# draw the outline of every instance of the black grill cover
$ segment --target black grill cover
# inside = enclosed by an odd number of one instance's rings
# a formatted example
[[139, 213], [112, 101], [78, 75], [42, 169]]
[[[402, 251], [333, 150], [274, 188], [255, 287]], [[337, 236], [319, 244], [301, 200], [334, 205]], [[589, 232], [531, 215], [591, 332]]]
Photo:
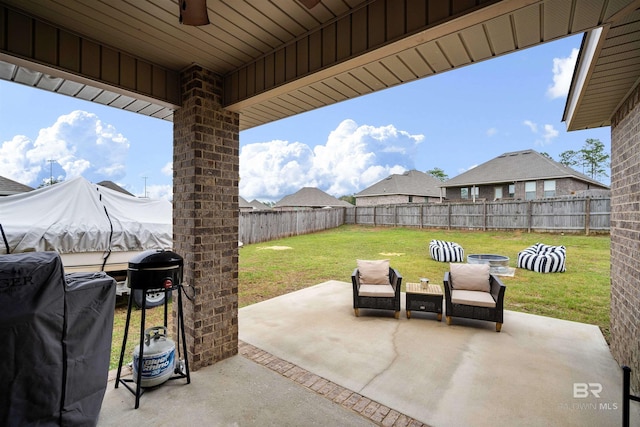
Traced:
[[129, 261], [128, 268], [128, 286], [134, 289], [160, 289], [164, 287], [164, 283], [167, 278], [171, 279], [175, 287], [181, 283], [183, 270], [183, 258], [174, 252], [165, 250], [147, 250], [134, 257]]
[[104, 273], [86, 275], [64, 275], [61, 259], [56, 252], [38, 252], [0, 256], [0, 336], [3, 341], [0, 352], [0, 426], [43, 425], [96, 425], [107, 383], [115, 303], [115, 281]]
[[57, 253], [29, 253], [0, 256], [0, 336], [3, 342], [0, 348], [0, 425], [7, 426], [34, 425], [59, 425], [60, 419], [63, 385], [64, 279], [62, 263]]
[[64, 341], [66, 356], [65, 392], [62, 413], [63, 426], [94, 426], [97, 422], [108, 380], [117, 285], [114, 279], [103, 272], [97, 273], [71, 273], [65, 275], [66, 283], [65, 305], [66, 335]]

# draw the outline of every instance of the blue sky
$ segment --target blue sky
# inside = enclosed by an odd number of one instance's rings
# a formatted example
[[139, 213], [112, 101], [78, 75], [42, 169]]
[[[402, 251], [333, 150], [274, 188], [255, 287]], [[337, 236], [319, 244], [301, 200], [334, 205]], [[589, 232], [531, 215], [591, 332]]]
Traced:
[[[599, 139], [610, 153], [610, 127], [568, 133], [562, 118], [573, 67], [582, 36], [578, 35], [444, 73], [244, 131], [240, 135], [240, 195], [248, 200], [275, 201], [306, 186], [317, 187], [337, 197], [358, 192], [391, 174], [413, 169], [424, 171], [437, 167], [443, 169], [450, 178], [506, 152], [530, 149], [548, 153], [557, 161], [561, 152], [580, 149], [588, 138]], [[171, 199], [172, 123], [4, 81], [0, 81], [0, 175], [35, 187], [52, 174], [59, 180], [81, 175], [91, 181], [112, 180], [136, 195]], [[609, 177], [600, 177], [602, 183], [609, 184]]]

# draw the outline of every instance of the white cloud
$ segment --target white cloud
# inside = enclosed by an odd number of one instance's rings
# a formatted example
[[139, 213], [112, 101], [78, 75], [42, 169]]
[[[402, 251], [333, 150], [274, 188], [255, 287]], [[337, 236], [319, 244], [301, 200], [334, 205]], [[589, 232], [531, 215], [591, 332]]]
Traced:
[[552, 140], [559, 136], [559, 132], [553, 126], [549, 124], [544, 124], [544, 129], [543, 138], [546, 144], [548, 144], [552, 142]]
[[[172, 185], [150, 185], [146, 187], [146, 197], [152, 199], [162, 199], [172, 201], [173, 197], [173, 189]], [[136, 194], [137, 197], [145, 197], [144, 190], [140, 194]]]
[[560, 132], [550, 124], [544, 124], [542, 127], [542, 133], [539, 132], [539, 125], [529, 120], [526, 120], [522, 123], [529, 128], [532, 133], [538, 136], [535, 141], [534, 144], [538, 146], [545, 146], [551, 144], [555, 138], [557, 138]]
[[490, 137], [495, 135], [499, 132], [498, 131], [497, 129], [492, 127], [493, 128], [489, 128], [486, 132], [486, 135]]
[[43, 165], [37, 164], [33, 164], [28, 160], [26, 155], [27, 151], [32, 145], [30, 140], [26, 136], [20, 135], [16, 135], [12, 140], [3, 142], [0, 148], [0, 169], [5, 177], [21, 183], [28, 184], [34, 182], [40, 172]]
[[525, 125], [530, 128], [530, 129], [533, 133], [537, 133], [538, 129], [537, 128], [537, 124], [536, 124], [529, 120], [526, 120], [522, 123]]
[[306, 186], [316, 187], [336, 197], [356, 193], [393, 173], [400, 173], [412, 168], [416, 148], [424, 139], [424, 135], [413, 135], [405, 131], [399, 130], [392, 125], [378, 127], [366, 125], [359, 126], [354, 120], [347, 119], [340, 123], [337, 128], [330, 133], [325, 144], [312, 148], [301, 142], [291, 142], [279, 140], [268, 142], [249, 144], [242, 148], [240, 154], [240, 194], [247, 200], [254, 199], [276, 201]]
[[10, 141], [4, 141], [0, 147], [0, 165], [4, 176], [28, 185], [36, 186], [52, 175], [60, 179], [70, 179], [81, 175], [92, 181], [119, 179], [125, 175], [124, 163], [129, 149], [129, 141], [111, 125], [104, 123], [94, 114], [77, 110], [65, 115], [60, 116], [52, 126], [40, 130], [34, 142], [25, 136], [16, 136]]
[[166, 176], [172, 177], [173, 175], [173, 162], [169, 162], [161, 169], [161, 173]]
[[554, 58], [552, 70], [553, 76], [553, 84], [548, 87], [546, 95], [552, 99], [564, 97], [568, 94], [579, 50], [577, 48], [573, 48], [569, 57], [563, 58]]

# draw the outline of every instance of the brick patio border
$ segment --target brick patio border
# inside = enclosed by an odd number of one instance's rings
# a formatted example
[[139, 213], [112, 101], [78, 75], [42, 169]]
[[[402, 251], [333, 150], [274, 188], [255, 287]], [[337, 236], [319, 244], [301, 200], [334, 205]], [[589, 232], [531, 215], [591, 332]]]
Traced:
[[291, 380], [345, 408], [350, 409], [379, 425], [387, 427], [428, 427], [428, 425], [396, 411], [357, 393], [310, 372], [298, 366], [277, 357], [248, 343], [238, 340], [238, 346], [239, 354]]

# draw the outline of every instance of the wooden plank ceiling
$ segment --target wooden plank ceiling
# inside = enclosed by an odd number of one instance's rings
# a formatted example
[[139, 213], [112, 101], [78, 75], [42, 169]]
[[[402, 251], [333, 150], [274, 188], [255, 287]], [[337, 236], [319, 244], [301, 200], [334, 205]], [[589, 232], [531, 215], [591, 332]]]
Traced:
[[[0, 0], [0, 78], [168, 120], [179, 105], [177, 78], [181, 70], [195, 62], [225, 78], [225, 107], [240, 114], [241, 130], [432, 75], [599, 27], [614, 22], [626, 28], [637, 26], [636, 21], [626, 22], [625, 17], [639, 6], [635, 0], [322, 0], [311, 9], [296, 0], [207, 0], [210, 25], [193, 27], [178, 23], [178, 0]], [[625, 60], [626, 84], [638, 75], [637, 62], [619, 48], [616, 61]], [[608, 32], [612, 36], [627, 31], [621, 27]]]

